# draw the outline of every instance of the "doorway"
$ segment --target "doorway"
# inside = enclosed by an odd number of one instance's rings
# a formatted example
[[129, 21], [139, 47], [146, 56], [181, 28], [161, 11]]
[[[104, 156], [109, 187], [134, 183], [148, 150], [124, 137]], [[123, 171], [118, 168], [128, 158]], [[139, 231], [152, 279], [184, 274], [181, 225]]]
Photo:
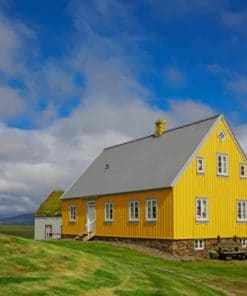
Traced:
[[52, 238], [52, 225], [45, 225], [45, 238]]
[[94, 232], [95, 230], [96, 221], [95, 208], [95, 201], [93, 200], [91, 200], [87, 202], [87, 232]]

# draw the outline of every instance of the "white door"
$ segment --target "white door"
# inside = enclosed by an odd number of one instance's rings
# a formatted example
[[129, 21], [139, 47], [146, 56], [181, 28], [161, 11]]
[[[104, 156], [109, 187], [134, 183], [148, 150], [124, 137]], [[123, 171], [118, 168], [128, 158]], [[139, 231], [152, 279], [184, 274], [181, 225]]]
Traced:
[[45, 238], [52, 238], [52, 225], [45, 225]]
[[93, 200], [87, 202], [87, 231], [89, 232], [93, 232], [95, 229], [95, 201]]

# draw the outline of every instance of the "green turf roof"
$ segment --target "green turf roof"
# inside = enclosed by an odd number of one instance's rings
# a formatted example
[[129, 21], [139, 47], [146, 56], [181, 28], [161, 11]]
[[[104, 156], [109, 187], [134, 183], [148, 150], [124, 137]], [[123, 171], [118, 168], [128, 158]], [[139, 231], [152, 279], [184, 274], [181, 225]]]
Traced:
[[60, 198], [60, 196], [65, 192], [61, 190], [57, 190], [50, 193], [50, 194], [47, 198], [40, 206], [37, 211], [36, 210], [35, 216], [61, 216], [61, 212], [62, 204]]

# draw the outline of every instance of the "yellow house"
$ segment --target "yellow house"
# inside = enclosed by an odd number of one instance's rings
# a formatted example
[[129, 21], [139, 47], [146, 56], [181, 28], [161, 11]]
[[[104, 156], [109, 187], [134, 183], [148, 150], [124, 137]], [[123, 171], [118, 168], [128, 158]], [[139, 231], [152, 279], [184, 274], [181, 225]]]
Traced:
[[245, 248], [247, 243], [247, 159], [229, 126], [222, 115], [209, 118], [173, 129], [166, 130], [166, 123], [163, 119], [156, 122], [156, 130], [153, 135], [104, 149], [92, 164], [62, 196], [62, 235], [67, 236], [86, 235], [90, 238], [113, 240], [132, 241], [156, 247], [174, 254], [205, 254], [219, 239], [226, 240], [239, 239]]

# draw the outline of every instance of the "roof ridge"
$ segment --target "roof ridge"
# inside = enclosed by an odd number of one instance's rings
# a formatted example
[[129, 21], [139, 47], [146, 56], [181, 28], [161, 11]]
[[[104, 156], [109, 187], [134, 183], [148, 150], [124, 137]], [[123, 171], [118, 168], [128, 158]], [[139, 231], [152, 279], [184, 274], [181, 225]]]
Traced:
[[[223, 116], [222, 114], [218, 114], [213, 116], [212, 116], [201, 120], [179, 126], [171, 129], [168, 129], [165, 133], [165, 134], [172, 131], [186, 127], [193, 125], [198, 124], [205, 121], [211, 120], [218, 117]], [[107, 150], [120, 146], [131, 143], [139, 141], [145, 139], [149, 138], [154, 137], [154, 134], [152, 134], [150, 135], [135, 139], [125, 142], [111, 146], [105, 148], [102, 150]]]
[[216, 114], [218, 115], [211, 116], [211, 117], [200, 120], [186, 124], [167, 130], [165, 133], [175, 130], [186, 127], [197, 124], [210, 120], [215, 119], [213, 118], [217, 118], [223, 115], [221, 114]]

